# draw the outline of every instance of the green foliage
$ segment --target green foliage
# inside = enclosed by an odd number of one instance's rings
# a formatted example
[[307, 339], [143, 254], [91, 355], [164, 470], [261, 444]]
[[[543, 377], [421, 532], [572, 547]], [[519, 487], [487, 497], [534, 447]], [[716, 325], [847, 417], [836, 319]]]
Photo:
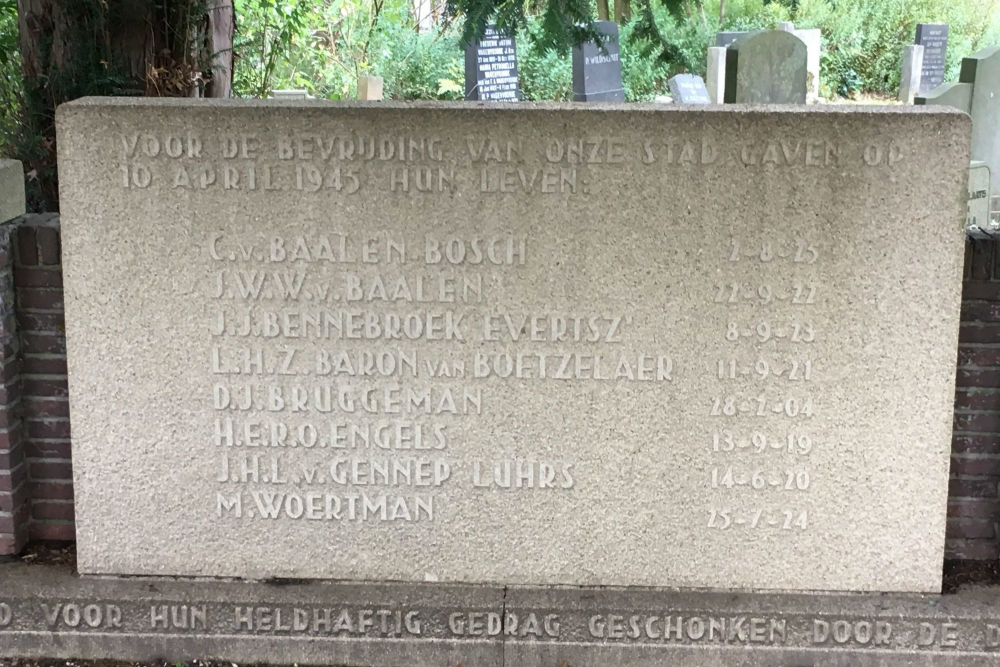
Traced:
[[23, 84], [20, 67], [18, 44], [18, 32], [16, 0], [0, 0], [0, 155], [8, 154], [11, 150], [7, 143], [17, 130], [19, 113]]
[[277, 68], [286, 58], [297, 38], [301, 39], [305, 31], [306, 23], [307, 3], [296, 0], [234, 0], [234, 7], [242, 28], [243, 23], [252, 26], [253, 30], [240, 30], [238, 38], [234, 42], [234, 48], [237, 58], [234, 70], [234, 89], [255, 97], [265, 97], [270, 93]]

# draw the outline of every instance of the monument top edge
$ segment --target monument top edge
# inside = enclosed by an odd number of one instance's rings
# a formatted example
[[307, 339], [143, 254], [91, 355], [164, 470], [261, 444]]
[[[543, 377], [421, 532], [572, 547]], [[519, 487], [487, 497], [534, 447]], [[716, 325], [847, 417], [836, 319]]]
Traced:
[[963, 112], [952, 107], [933, 105], [762, 105], [737, 104], [689, 106], [653, 103], [626, 103], [521, 102], [508, 103], [469, 101], [360, 101], [288, 99], [203, 99], [179, 98], [112, 97], [83, 97], [63, 104], [58, 107], [66, 111], [84, 108], [176, 108], [191, 109], [200, 108], [240, 110], [255, 109], [347, 110], [401, 110], [526, 113], [549, 112], [572, 112], [593, 114], [630, 112], [635, 113], [692, 114], [748, 114], [791, 115], [795, 114], [824, 115], [919, 116], [933, 115], [944, 116], [969, 116]]

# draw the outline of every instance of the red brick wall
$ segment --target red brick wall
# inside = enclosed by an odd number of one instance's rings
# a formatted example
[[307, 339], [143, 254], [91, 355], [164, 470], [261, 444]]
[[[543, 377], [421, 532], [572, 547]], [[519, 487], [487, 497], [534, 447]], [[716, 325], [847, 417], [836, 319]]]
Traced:
[[12, 272], [14, 261], [12, 245], [12, 225], [0, 226], [0, 556], [15, 554], [23, 547], [28, 537], [29, 490], [28, 471], [20, 421], [18, 417], [20, 396], [19, 340], [17, 335], [14, 290]]
[[70, 449], [70, 430], [67, 392], [61, 261], [58, 217], [53, 214], [23, 216], [19, 221], [16, 234], [16, 259], [13, 276], [17, 302], [17, 316], [22, 355], [21, 376], [23, 438], [27, 463], [31, 519], [28, 537], [33, 540], [75, 540]]
[[996, 560], [1000, 556], [998, 524], [1000, 520], [1000, 497], [997, 492], [1000, 481], [1000, 244], [992, 241], [976, 241], [967, 243], [958, 365], [946, 554], [948, 558], [967, 560]]
[[[74, 534], [61, 270], [57, 216], [28, 216], [0, 229], [0, 340], [3, 349], [0, 361], [0, 555], [18, 550], [26, 538], [44, 540], [74, 540]], [[1000, 374], [1000, 242], [978, 241], [967, 244], [949, 502], [946, 555], [948, 559], [996, 561], [1000, 554]], [[17, 331], [13, 328], [12, 292], [16, 292]], [[11, 290], [11, 245], [16, 249]], [[30, 515], [30, 532], [24, 528]]]

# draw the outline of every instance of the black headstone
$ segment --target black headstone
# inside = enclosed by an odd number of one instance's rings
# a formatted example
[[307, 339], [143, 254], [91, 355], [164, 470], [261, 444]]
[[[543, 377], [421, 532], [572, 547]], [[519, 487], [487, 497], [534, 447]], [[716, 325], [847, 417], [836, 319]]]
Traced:
[[935, 24], [921, 23], [916, 25], [916, 34], [915, 43], [924, 47], [921, 81], [919, 92], [924, 93], [934, 89], [943, 83], [946, 63], [946, 52], [949, 24]]
[[515, 41], [513, 36], [500, 32], [494, 25], [487, 26], [483, 39], [467, 47], [465, 54], [465, 96], [467, 100], [498, 101], [516, 101], [520, 98]]
[[671, 95], [675, 102], [683, 104], [710, 104], [711, 102], [704, 80], [700, 76], [691, 74], [678, 74], [668, 80], [668, 84]]
[[622, 81], [622, 72], [619, 57], [619, 38], [618, 25], [612, 21], [597, 21], [595, 25], [599, 33], [604, 36], [603, 48], [591, 41], [573, 49], [572, 65], [573, 69], [573, 100], [589, 102], [601, 101], [614, 102], [624, 102], [625, 96]]
[[720, 47], [729, 47], [736, 41], [749, 33], [745, 31], [738, 31], [734, 32], [720, 32], [716, 33], [716, 41], [715, 46]]

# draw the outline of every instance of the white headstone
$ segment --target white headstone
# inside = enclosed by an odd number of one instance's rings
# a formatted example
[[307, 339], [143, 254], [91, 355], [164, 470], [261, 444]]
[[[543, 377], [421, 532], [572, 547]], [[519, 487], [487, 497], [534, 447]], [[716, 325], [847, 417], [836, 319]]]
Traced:
[[921, 79], [924, 47], [920, 45], [906, 45], [904, 50], [898, 100], [906, 104], [913, 104], [920, 87]]
[[726, 47], [709, 47], [707, 59], [707, 72], [705, 81], [709, 96], [712, 104], [722, 104], [724, 100], [726, 69]]

